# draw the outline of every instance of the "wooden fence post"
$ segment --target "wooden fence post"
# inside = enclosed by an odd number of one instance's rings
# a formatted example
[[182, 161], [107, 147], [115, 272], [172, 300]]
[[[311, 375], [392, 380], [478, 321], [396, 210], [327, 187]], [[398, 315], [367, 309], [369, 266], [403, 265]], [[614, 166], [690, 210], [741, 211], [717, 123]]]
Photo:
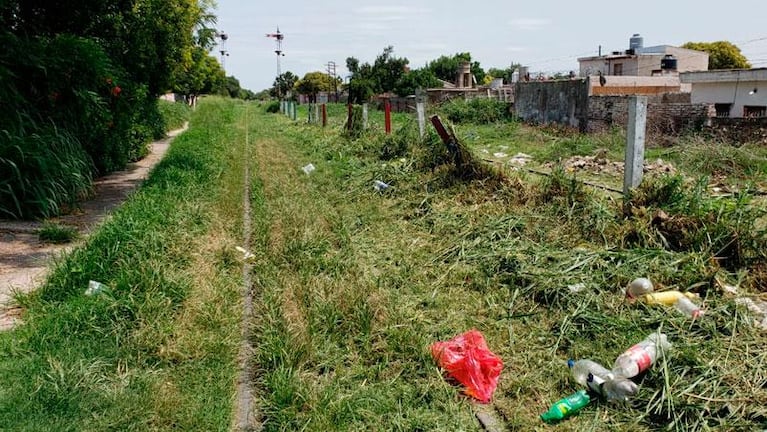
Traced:
[[385, 113], [385, 130], [386, 134], [391, 134], [391, 107], [389, 99], [385, 99], [384, 105]]
[[325, 127], [327, 126], [327, 115], [326, 104], [323, 103], [321, 107], [322, 115], [322, 126]]

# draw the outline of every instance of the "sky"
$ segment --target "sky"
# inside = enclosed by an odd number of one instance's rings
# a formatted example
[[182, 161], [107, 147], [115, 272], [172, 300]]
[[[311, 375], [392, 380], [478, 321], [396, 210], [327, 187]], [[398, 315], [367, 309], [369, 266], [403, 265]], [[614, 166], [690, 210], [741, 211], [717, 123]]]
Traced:
[[228, 51], [223, 63], [227, 74], [238, 78], [243, 88], [258, 91], [271, 87], [278, 70], [275, 40], [265, 36], [278, 30], [285, 35], [282, 45], [284, 56], [280, 58], [282, 72], [290, 71], [301, 77], [308, 72], [326, 70], [329, 62], [335, 62], [338, 76], [346, 78], [345, 59], [351, 56], [370, 63], [389, 45], [394, 46], [394, 55], [407, 58], [413, 70], [442, 55], [468, 52], [486, 70], [491, 67], [506, 68], [513, 62], [529, 66], [531, 74], [578, 71], [577, 57], [597, 55], [601, 44], [603, 53], [627, 49], [631, 35], [638, 32], [644, 39], [644, 46], [663, 45], [680, 45], [688, 41], [703, 42], [726, 40], [738, 45], [754, 67], [767, 67], [767, 3], [763, 0], [735, 0], [715, 3], [696, 0], [648, 0], [628, 2], [598, 0], [580, 1], [513, 1], [484, 0], [480, 2], [437, 0], [302, 0], [280, 1], [246, 0], [219, 0], [214, 13], [218, 18], [216, 28], [228, 36], [224, 46], [217, 47], [213, 53], [221, 60], [220, 49]]

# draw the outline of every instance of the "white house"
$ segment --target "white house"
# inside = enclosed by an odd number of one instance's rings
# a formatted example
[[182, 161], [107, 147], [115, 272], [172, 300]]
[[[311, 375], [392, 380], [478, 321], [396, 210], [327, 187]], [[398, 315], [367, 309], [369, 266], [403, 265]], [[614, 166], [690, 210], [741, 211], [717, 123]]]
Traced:
[[691, 84], [691, 103], [707, 103], [714, 104], [717, 117], [767, 117], [767, 68], [718, 70], [680, 73], [681, 82]]

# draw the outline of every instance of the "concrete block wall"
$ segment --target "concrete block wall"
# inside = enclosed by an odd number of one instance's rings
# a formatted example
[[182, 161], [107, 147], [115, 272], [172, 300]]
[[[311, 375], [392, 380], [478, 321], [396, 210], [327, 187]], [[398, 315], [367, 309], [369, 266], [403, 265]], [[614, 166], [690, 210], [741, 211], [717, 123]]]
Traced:
[[583, 132], [587, 131], [589, 120], [589, 79], [580, 79], [578, 80], [570, 80], [535, 82], [517, 82], [515, 89], [515, 97], [514, 104], [516, 115], [524, 121], [537, 124], [557, 123], [577, 128]]

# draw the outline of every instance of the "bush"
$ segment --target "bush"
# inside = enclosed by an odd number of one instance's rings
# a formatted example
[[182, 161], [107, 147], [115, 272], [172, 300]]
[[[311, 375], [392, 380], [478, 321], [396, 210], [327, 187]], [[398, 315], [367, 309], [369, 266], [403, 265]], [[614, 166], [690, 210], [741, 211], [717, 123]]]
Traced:
[[269, 113], [276, 113], [280, 112], [280, 109], [281, 105], [279, 101], [270, 101], [266, 106], [266, 112]]
[[158, 100], [158, 109], [163, 121], [165, 132], [183, 127], [184, 123], [190, 119], [191, 115], [191, 108], [186, 104], [182, 102], [172, 102], [164, 100]]

